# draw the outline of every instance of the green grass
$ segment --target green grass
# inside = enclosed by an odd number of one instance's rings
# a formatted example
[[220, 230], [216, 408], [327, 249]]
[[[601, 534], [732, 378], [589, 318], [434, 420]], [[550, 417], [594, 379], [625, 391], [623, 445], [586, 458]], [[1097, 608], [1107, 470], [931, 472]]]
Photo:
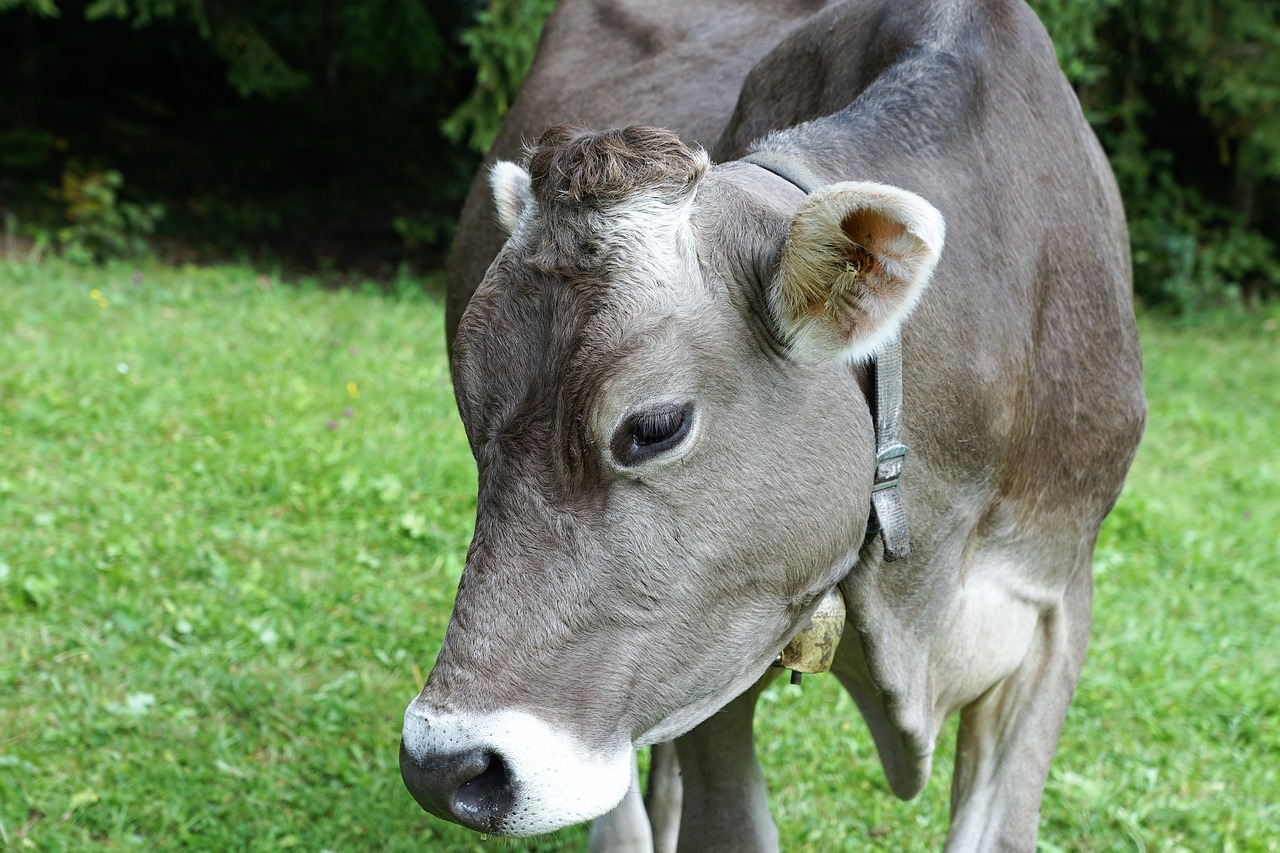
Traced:
[[[581, 828], [531, 841], [492, 841], [424, 816], [401, 786], [396, 760], [401, 714], [428, 672], [444, 630], [474, 511], [474, 473], [453, 405], [443, 351], [441, 305], [428, 298], [287, 286], [243, 269], [80, 268], [0, 263], [0, 849], [83, 849], [525, 851], [586, 850]], [[1126, 492], [1100, 543], [1094, 642], [1044, 800], [1043, 850], [1280, 850], [1280, 430], [1280, 334], [1270, 317], [1235, 316], [1183, 329], [1153, 319], [1143, 323], [1152, 424]], [[830, 678], [812, 676], [801, 690], [779, 684], [765, 693], [757, 738], [785, 851], [937, 850], [945, 834], [950, 742], [941, 746], [936, 775], [919, 799], [903, 804], [888, 794], [866, 728]]]

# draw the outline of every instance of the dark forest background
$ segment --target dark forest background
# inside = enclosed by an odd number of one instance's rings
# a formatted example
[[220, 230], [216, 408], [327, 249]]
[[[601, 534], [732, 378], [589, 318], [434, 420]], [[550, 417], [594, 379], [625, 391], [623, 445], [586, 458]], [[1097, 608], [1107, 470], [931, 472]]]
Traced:
[[[469, 180], [532, 59], [542, 21], [555, 0], [23, 0], [0, 0], [0, 247], [37, 255], [55, 251], [87, 263], [157, 251], [176, 259], [235, 257], [323, 272], [353, 269], [375, 275], [439, 265]], [[1280, 4], [1269, 0], [1032, 0], [1057, 45], [1060, 61], [1113, 162], [1129, 211], [1137, 290], [1146, 305], [1191, 313], [1224, 304], [1251, 304], [1280, 293]]]

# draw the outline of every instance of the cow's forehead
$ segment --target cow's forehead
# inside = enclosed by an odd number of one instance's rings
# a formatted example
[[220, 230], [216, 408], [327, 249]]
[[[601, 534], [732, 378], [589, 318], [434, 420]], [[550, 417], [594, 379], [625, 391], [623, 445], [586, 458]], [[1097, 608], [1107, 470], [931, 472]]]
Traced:
[[[723, 247], [698, 245], [718, 242], [721, 229], [708, 226], [736, 216], [715, 214], [726, 199], [709, 177], [710, 163], [704, 151], [686, 146], [675, 134], [647, 127], [598, 132], [562, 127], [549, 130], [529, 158], [530, 181], [516, 228], [477, 292], [460, 326], [455, 349], [456, 377], [464, 418], [488, 419], [483, 428], [488, 432], [521, 412], [541, 411], [544, 421], [561, 419], [567, 404], [581, 415], [581, 397], [593, 394], [626, 360], [629, 369], [662, 371], [672, 348], [645, 343], [716, 324], [712, 316], [727, 304], [717, 274], [704, 275], [706, 257], [723, 255]], [[642, 349], [655, 364], [629, 356]]]
[[515, 348], [539, 350], [547, 360], [590, 359], [633, 346], [633, 339], [680, 318], [693, 318], [711, 302], [712, 285], [700, 273], [696, 235], [691, 221], [695, 195], [676, 201], [640, 193], [607, 209], [572, 213], [538, 212], [505, 247], [477, 293], [474, 308], [460, 333], [460, 348], [464, 356], [484, 350], [497, 362], [488, 368], [501, 370], [504, 354]]
[[607, 223], [589, 238], [597, 241], [605, 262], [594, 285], [598, 288], [593, 304], [594, 309], [586, 325], [592, 344], [604, 346], [668, 318], [694, 315], [708, 296], [708, 288], [699, 271], [697, 246], [690, 215], [696, 200], [693, 194], [675, 204], [641, 193], [609, 212]]
[[[673, 357], [669, 347], [649, 345], [705, 321], [717, 302], [699, 267], [695, 230], [691, 221], [695, 196], [676, 201], [639, 193], [604, 211], [594, 211], [572, 223], [541, 214], [510, 241], [479, 290], [459, 332], [455, 354], [455, 381], [468, 430], [499, 435], [511, 424], [537, 424], [546, 441], [569, 444], [577, 424], [605, 385], [622, 369], [636, 370], [643, 362], [633, 357], [640, 351], [651, 353], [658, 362]], [[561, 251], [571, 244], [591, 247], [580, 259], [561, 256], [559, 264], [546, 264], [548, 242], [556, 241]], [[648, 369], [661, 373], [668, 365], [654, 362]]]

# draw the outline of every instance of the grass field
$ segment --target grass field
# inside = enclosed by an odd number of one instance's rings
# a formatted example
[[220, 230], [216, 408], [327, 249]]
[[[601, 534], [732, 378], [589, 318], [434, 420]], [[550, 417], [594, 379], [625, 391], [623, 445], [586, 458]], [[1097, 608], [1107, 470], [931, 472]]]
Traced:
[[[454, 409], [443, 350], [442, 307], [428, 297], [288, 286], [241, 268], [80, 268], [0, 262], [0, 850], [540, 851], [586, 850], [581, 828], [530, 841], [489, 840], [424, 816], [401, 785], [396, 759], [401, 715], [428, 672], [445, 627], [474, 512], [474, 472]], [[1266, 851], [1280, 845], [1280, 312], [1232, 315], [1191, 327], [1143, 320], [1152, 423], [1129, 484], [1099, 543], [1093, 645], [1044, 800], [1042, 851]], [[919, 799], [903, 804], [888, 794], [865, 726], [829, 677], [811, 677], [801, 689], [778, 684], [766, 693], [756, 727], [785, 851], [937, 850], [945, 834], [951, 743], [942, 745], [935, 776]]]

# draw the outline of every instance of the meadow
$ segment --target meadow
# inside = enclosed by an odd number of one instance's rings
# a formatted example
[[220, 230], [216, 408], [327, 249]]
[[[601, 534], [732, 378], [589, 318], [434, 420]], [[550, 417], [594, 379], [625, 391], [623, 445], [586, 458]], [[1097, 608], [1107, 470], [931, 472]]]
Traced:
[[[402, 712], [424, 681], [443, 634], [473, 521], [475, 474], [453, 403], [444, 349], [441, 305], [420, 282], [332, 291], [236, 267], [109, 266], [101, 269], [0, 260], [0, 850], [586, 851], [582, 828], [529, 840], [490, 840], [424, 815], [401, 785], [396, 758]], [[1183, 322], [1142, 316], [1151, 425], [1123, 495], [1097, 549], [1095, 617], [1090, 655], [1048, 783], [1039, 845], [1042, 851], [1280, 851], [1280, 312], [1274, 307]], [[757, 741], [785, 851], [938, 851], [945, 836], [952, 738], [944, 735], [934, 777], [918, 800], [902, 803], [889, 794], [864, 723], [830, 677], [769, 688], [757, 717]]]

